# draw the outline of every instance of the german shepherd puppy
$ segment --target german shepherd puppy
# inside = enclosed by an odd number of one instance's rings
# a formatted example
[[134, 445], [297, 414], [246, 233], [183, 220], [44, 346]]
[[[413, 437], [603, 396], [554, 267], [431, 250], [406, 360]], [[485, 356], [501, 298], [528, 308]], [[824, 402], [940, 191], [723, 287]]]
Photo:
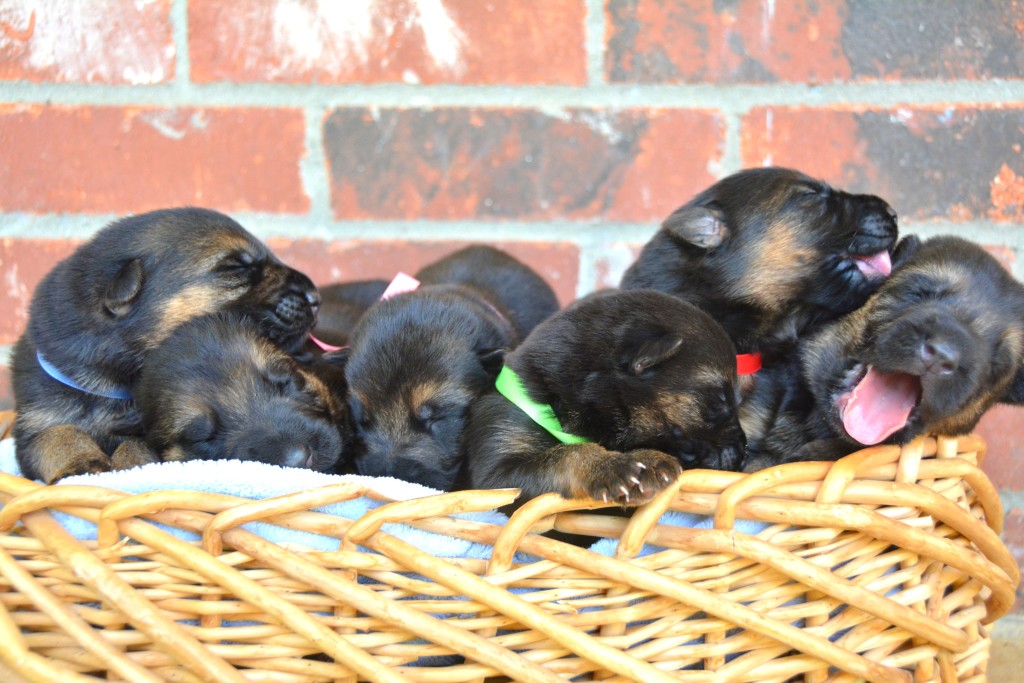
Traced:
[[52, 482], [69, 475], [106, 470], [153, 459], [141, 442], [141, 416], [130, 393], [147, 353], [158, 346], [178, 324], [215, 311], [230, 310], [247, 314], [262, 333], [289, 352], [305, 343], [316, 316], [320, 297], [308, 277], [281, 263], [263, 244], [226, 215], [196, 207], [151, 212], [119, 220], [103, 229], [45, 276], [33, 295], [27, 328], [15, 347], [11, 364], [17, 417], [14, 432], [19, 463], [26, 476]]
[[923, 433], [961, 435], [973, 429], [985, 411], [997, 402], [1022, 403], [1024, 394], [1024, 288], [982, 247], [956, 237], [936, 237], [919, 244], [916, 238], [905, 238], [898, 246], [894, 274], [863, 307], [818, 331], [803, 343], [794, 371], [760, 376], [754, 391], [742, 408], [742, 422], [751, 444], [744, 468], [749, 471], [786, 461], [837, 458], [877, 442], [903, 444]]
[[772, 354], [776, 349], [789, 347], [813, 326], [836, 318], [862, 305], [891, 271], [890, 253], [897, 239], [896, 212], [878, 196], [846, 193], [794, 170], [779, 168], [754, 168], [725, 177], [671, 214], [622, 278], [622, 288], [649, 288], [675, 295], [703, 309], [723, 325], [739, 352]]
[[341, 347], [348, 344], [352, 333], [359, 320], [369, 307], [378, 301], [388, 287], [389, 281], [376, 279], [332, 284], [319, 288], [322, 301], [314, 333], [318, 339], [331, 345]]
[[514, 348], [531, 325], [557, 311], [557, 301], [552, 291], [537, 274], [515, 259], [491, 247], [472, 247], [459, 251], [416, 274], [424, 284], [418, 289], [374, 304], [363, 316], [353, 334], [345, 371], [349, 387], [349, 403], [362, 447], [355, 461], [356, 470], [363, 475], [393, 476], [442, 490], [452, 490], [460, 465], [460, 442], [469, 405], [492, 385], [506, 349]]
[[347, 405], [343, 371], [322, 362], [306, 369], [273, 343], [257, 334], [254, 326], [247, 318], [213, 313], [178, 326], [158, 347], [149, 353], [134, 391], [148, 446], [164, 460], [217, 459], [242, 459], [332, 472], [350, 449], [354, 438]]
[[677, 477], [682, 467], [732, 469], [739, 467], [745, 446], [737, 415], [737, 377], [734, 348], [721, 326], [699, 309], [669, 295], [650, 290], [602, 291], [580, 300], [539, 325], [520, 346], [505, 357], [505, 366], [516, 374], [531, 401], [548, 407], [564, 431], [587, 442], [566, 444], [494, 388], [472, 404], [465, 440], [465, 464], [459, 484], [463, 488], [520, 487], [522, 501], [547, 492], [632, 505], [644, 503]]
[[[558, 302], [550, 286], [538, 275], [504, 252], [485, 245], [471, 245], [419, 270], [414, 277], [422, 284], [462, 284], [474, 289], [489, 301], [503, 304], [502, 314], [507, 316], [520, 338], [524, 338], [538, 323], [558, 309]], [[328, 285], [320, 289], [323, 302], [316, 330], [317, 337], [330, 344], [341, 346], [347, 343], [352, 331], [366, 310], [383, 296], [389, 284], [388, 280], [364, 280]], [[489, 276], [480, 275], [489, 271]]]

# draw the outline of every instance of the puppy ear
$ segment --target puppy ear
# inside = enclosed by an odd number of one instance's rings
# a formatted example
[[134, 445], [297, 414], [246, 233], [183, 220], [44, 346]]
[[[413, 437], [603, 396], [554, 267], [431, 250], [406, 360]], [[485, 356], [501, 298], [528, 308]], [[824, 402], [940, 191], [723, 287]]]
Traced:
[[1000, 340], [993, 363], [998, 372], [1004, 376], [1013, 372], [1013, 377], [1002, 396], [997, 402], [1018, 405], [1024, 404], [1024, 362], [1021, 361], [1024, 339], [1019, 330], [1014, 333], [1008, 333]]
[[638, 376], [647, 370], [665, 361], [674, 356], [680, 351], [683, 339], [676, 334], [665, 334], [644, 342], [629, 363], [628, 369], [631, 374]]
[[144, 277], [141, 259], [132, 259], [123, 265], [107, 286], [103, 298], [103, 305], [106, 311], [115, 317], [121, 317], [129, 312], [131, 304], [141, 291]]
[[504, 363], [504, 358], [506, 350], [502, 348], [496, 349], [486, 349], [477, 351], [477, 356], [485, 371], [494, 378], [496, 378]]
[[729, 237], [729, 232], [723, 213], [718, 207], [713, 205], [701, 206], [684, 205], [675, 211], [661, 225], [675, 238], [704, 249], [712, 249], [722, 244]]
[[1019, 405], [1024, 404], [1024, 368], [1018, 370], [1003, 396], [998, 402]]
[[917, 250], [921, 243], [919, 238], [915, 235], [908, 235], [899, 240], [893, 251], [891, 262], [893, 268], [898, 267], [907, 261]]

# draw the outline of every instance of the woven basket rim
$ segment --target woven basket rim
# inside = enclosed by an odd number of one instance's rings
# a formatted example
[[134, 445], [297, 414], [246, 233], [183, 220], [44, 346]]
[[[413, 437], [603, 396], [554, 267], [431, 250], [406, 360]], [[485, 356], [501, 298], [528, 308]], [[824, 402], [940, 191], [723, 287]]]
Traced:
[[[355, 495], [379, 495], [350, 481], [261, 501], [172, 489], [134, 495], [96, 486], [46, 485], [0, 473], [0, 540], [21, 547], [10, 531], [24, 524], [38, 539], [62, 534], [48, 510], [60, 510], [98, 523], [97, 542], [87, 544], [67, 539], [64, 551], [108, 582], [117, 579], [109, 565], [120, 558], [126, 541], [159, 544], [225, 591], [238, 590], [240, 599], [265, 601], [269, 612], [309, 638], [325, 640], [324, 652], [375, 680], [401, 680], [378, 660], [266, 592], [222, 570], [221, 553], [249, 553], [326, 591], [355, 590], [314, 562], [330, 554], [281, 549], [241, 528], [256, 520], [293, 528], [326, 529], [339, 538], [339, 554], [361, 566], [376, 566], [388, 558], [427, 580], [461, 587], [463, 597], [530, 628], [602, 669], [639, 680], [661, 680], [666, 674], [651, 663], [608, 645], [604, 639], [627, 633], [627, 623], [603, 625], [599, 636], [587, 634], [501, 588], [560, 565], [571, 574], [611, 581], [607, 600], [638, 590], [700, 610], [725, 624], [743, 624], [753, 639], [766, 638], [869, 681], [910, 681], [896, 665], [881, 663], [701, 588], [652, 571], [639, 552], [649, 542], [667, 549], [663, 553], [695, 553], [749, 560], [818, 594], [862, 611], [939, 649], [940, 663], [967, 656], [986, 638], [980, 626], [1001, 617], [1011, 607], [1020, 578], [1018, 565], [999, 538], [1003, 512], [998, 493], [978, 467], [958, 454], [970, 452], [983, 459], [986, 444], [977, 436], [921, 438], [908, 445], [871, 447], [833, 463], [795, 463], [747, 474], [691, 469], [629, 519], [588, 513], [609, 505], [596, 501], [562, 499], [552, 493], [525, 503], [502, 528], [450, 516], [455, 512], [492, 509], [512, 500], [515, 490], [465, 491], [386, 503], [356, 520], [340, 521], [313, 509]], [[982, 591], [972, 626], [946, 624], [928, 609], [923, 613], [833, 575], [830, 570], [735, 529], [738, 518], [774, 523], [835, 534], [865, 531], [879, 543], [934, 559], [920, 581], [938, 581], [938, 566], [968, 578]], [[491, 670], [525, 680], [547, 680], [550, 672], [518, 654], [493, 645], [500, 632], [481, 631], [487, 638], [457, 633], [445, 623], [394, 602], [382, 603], [347, 593], [348, 606], [386, 620], [395, 613], [411, 632], [435, 636], [456, 652], [476, 652]], [[210, 663], [202, 645], [129, 589], [107, 598], [126, 614], [134, 610], [180, 636], [174, 656], [180, 665], [213, 680], [234, 680], [238, 670], [217, 656]], [[494, 550], [486, 563], [448, 562], [414, 549], [382, 529], [393, 522], [491, 544]], [[537, 535], [548, 528], [618, 538], [613, 556], [604, 556]], [[876, 511], [911, 506], [948, 532], [938, 537]], [[658, 522], [669, 509], [708, 515], [714, 520], [711, 529], [667, 527]], [[125, 679], [144, 680], [128, 658], [91, 641], [86, 629], [81, 646], [110, 658]], [[153, 522], [194, 529], [203, 535], [199, 547], [161, 538]], [[919, 483], [960, 480], [972, 490], [971, 507]], [[17, 656], [53, 674], [53, 663], [25, 646]], [[727, 642], [728, 629], [704, 635], [708, 647]], [[541, 558], [538, 563], [516, 564], [519, 550]], [[0, 561], [0, 575], [17, 573], [17, 562]], [[704, 666], [728, 666], [723, 656], [708, 656]], [[7, 635], [22, 639], [15, 625]], [[0, 632], [4, 632], [4, 611], [0, 610]], [[354, 575], [373, 570], [348, 569]], [[479, 576], [464, 569], [477, 566]]]

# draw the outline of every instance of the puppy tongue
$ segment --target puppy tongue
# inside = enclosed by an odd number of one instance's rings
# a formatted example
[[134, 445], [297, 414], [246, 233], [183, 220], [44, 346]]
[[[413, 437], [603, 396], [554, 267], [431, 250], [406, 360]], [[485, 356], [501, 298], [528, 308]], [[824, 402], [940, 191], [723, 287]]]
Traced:
[[903, 427], [918, 399], [920, 384], [916, 377], [905, 373], [885, 373], [870, 367], [865, 376], [853, 390], [842, 416], [842, 420], [847, 433], [861, 444], [872, 445], [879, 443]]
[[876, 254], [867, 256], [855, 256], [854, 258], [857, 266], [864, 276], [870, 278], [879, 276], [882, 277], [887, 277], [891, 274], [892, 266], [890, 256], [887, 251], [882, 251]]

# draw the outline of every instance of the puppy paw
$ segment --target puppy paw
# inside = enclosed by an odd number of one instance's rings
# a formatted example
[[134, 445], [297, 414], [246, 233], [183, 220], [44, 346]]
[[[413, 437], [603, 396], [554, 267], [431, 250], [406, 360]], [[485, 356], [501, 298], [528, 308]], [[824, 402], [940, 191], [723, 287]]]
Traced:
[[46, 478], [47, 484], [52, 484], [62, 479], [75, 475], [105, 472], [111, 470], [111, 459], [101, 451], [94, 452], [80, 452], [68, 457], [54, 473]]
[[38, 435], [25, 455], [32, 463], [40, 478], [48, 484], [73, 475], [108, 471], [111, 467], [110, 459], [90, 436], [82, 430], [72, 425], [58, 425], [46, 429]]
[[599, 468], [593, 473], [586, 489], [589, 496], [595, 499], [627, 506], [636, 506], [647, 502], [679, 476], [682, 470], [676, 459], [659, 451], [644, 449], [620, 453], [610, 453]]
[[111, 470], [122, 470], [154, 462], [159, 462], [157, 455], [142, 441], [135, 439], [128, 439], [118, 446], [111, 457]]

